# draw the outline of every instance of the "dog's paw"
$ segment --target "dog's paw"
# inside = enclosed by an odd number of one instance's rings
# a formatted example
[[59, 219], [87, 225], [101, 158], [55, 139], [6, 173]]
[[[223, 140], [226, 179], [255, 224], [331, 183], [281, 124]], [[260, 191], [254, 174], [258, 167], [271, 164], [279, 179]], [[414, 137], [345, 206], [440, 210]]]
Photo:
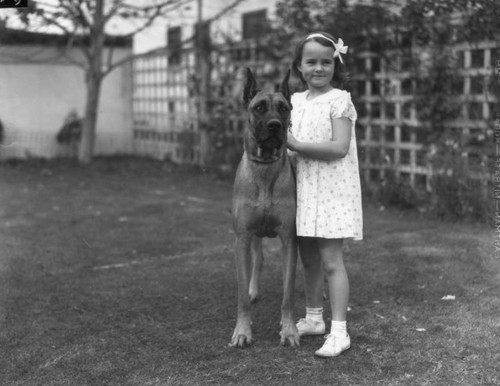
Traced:
[[244, 348], [250, 346], [253, 342], [251, 330], [250, 325], [238, 323], [234, 331], [230, 345], [232, 347], [240, 348]]
[[280, 342], [282, 346], [286, 346], [287, 344], [291, 347], [296, 347], [300, 346], [300, 339], [297, 328], [296, 328], [295, 324], [287, 324], [289, 325], [282, 324], [282, 329], [280, 333], [281, 338]]
[[250, 346], [253, 342], [252, 338], [244, 335], [239, 335], [237, 336], [232, 338], [232, 340], [230, 344], [231, 347], [238, 348], [245, 348]]

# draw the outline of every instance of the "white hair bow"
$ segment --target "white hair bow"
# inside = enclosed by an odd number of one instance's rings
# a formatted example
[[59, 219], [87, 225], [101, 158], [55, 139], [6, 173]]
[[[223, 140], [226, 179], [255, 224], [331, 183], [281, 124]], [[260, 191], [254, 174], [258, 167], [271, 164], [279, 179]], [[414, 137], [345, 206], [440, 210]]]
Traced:
[[335, 50], [333, 56], [334, 58], [338, 57], [341, 63], [343, 63], [343, 60], [341, 54], [346, 54], [349, 46], [345, 46], [343, 41], [340, 37], [337, 43], [331, 39], [324, 35], [319, 33], [315, 33], [310, 35], [309, 35], [306, 40], [308, 40], [315, 37], [320, 37], [329, 41], [333, 44]]
[[343, 60], [341, 54], [346, 54], [348, 49], [348, 46], [345, 46], [343, 41], [340, 37], [338, 40], [338, 43], [333, 42], [335, 49], [333, 57], [339, 57], [340, 62], [343, 63]]

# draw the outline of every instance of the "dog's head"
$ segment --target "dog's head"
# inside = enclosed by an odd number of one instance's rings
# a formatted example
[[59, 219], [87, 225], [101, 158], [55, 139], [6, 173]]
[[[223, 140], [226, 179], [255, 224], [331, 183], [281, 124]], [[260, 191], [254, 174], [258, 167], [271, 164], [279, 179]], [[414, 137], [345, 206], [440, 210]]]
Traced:
[[290, 72], [288, 71], [280, 86], [278, 92], [264, 92], [259, 89], [257, 82], [251, 70], [247, 68], [247, 78], [244, 90], [243, 100], [249, 116], [249, 128], [247, 131], [245, 147], [249, 157], [258, 162], [273, 162], [279, 159], [286, 154], [287, 133], [290, 122], [290, 114], [292, 107], [290, 101], [290, 94], [288, 83]]

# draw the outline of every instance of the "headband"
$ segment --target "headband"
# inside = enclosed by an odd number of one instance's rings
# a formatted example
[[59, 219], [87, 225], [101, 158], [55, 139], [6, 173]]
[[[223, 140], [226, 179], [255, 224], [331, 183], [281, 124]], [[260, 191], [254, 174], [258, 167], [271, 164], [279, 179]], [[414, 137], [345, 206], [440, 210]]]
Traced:
[[338, 57], [341, 63], [343, 63], [343, 60], [341, 54], [346, 54], [348, 49], [348, 46], [344, 46], [344, 41], [340, 38], [338, 39], [338, 43], [336, 43], [331, 39], [320, 33], [313, 33], [306, 38], [306, 41], [312, 38], [319, 37], [320, 37], [327, 40], [332, 43], [335, 49], [333, 56], [334, 58]]

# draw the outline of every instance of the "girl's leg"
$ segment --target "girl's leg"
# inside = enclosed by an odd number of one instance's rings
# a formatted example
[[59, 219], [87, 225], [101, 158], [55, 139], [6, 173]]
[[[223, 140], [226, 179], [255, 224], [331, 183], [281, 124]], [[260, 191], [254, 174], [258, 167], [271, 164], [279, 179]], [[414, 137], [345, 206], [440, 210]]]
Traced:
[[350, 338], [346, 330], [346, 320], [349, 297], [349, 283], [347, 273], [343, 262], [342, 239], [318, 239], [318, 247], [322, 261], [324, 270], [328, 280], [328, 285], [332, 314], [332, 323], [331, 330], [324, 345], [314, 353], [321, 357], [333, 357], [339, 355], [350, 347]]
[[322, 297], [323, 291], [323, 272], [321, 262], [321, 257], [316, 238], [308, 237], [299, 237], [298, 242], [301, 260], [304, 270], [305, 293], [306, 303], [306, 307], [311, 308], [319, 308], [323, 307], [323, 301]]
[[297, 326], [300, 336], [309, 335], [322, 335], [325, 331], [325, 324], [323, 318], [323, 272], [321, 264], [321, 257], [317, 245], [316, 238], [304, 237], [299, 237], [298, 241], [301, 259], [304, 269], [305, 296], [306, 298], [306, 317], [298, 321]]
[[343, 239], [318, 239], [318, 248], [321, 258], [323, 264], [323, 268], [328, 280], [328, 284], [329, 296], [332, 313], [332, 321], [346, 321], [348, 303], [349, 299], [349, 282], [347, 272], [344, 265], [343, 258], [343, 251], [342, 249]]

